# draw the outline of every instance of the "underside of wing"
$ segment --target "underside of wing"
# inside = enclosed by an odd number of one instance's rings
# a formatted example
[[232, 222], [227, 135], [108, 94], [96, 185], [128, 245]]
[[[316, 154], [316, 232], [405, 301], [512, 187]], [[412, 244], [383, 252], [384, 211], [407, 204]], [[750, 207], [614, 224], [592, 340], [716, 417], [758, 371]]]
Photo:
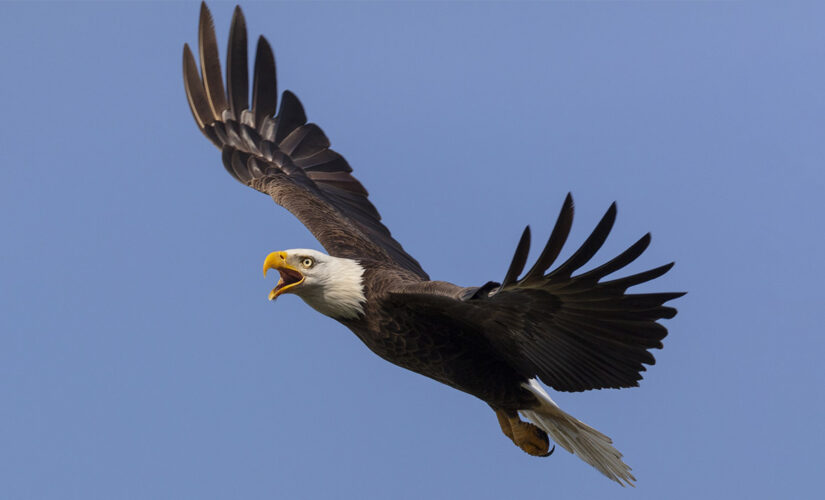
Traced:
[[303, 107], [297, 97], [289, 91], [283, 92], [278, 109], [276, 69], [273, 52], [263, 36], [258, 39], [252, 80], [251, 105], [250, 98], [246, 24], [240, 7], [235, 8], [228, 44], [225, 88], [212, 18], [206, 5], [202, 3], [198, 33], [200, 70], [189, 45], [184, 45], [183, 62], [184, 84], [190, 108], [197, 124], [206, 137], [221, 150], [225, 169], [237, 180], [269, 195], [301, 220], [331, 255], [352, 258], [366, 258], [391, 262], [427, 280], [427, 276], [415, 259], [408, 255], [383, 224], [378, 212], [369, 200], [367, 191], [351, 173], [352, 169], [341, 155], [331, 149], [329, 140], [317, 125], [308, 122]]
[[605, 241], [615, 221], [616, 205], [612, 205], [591, 234], [573, 255], [553, 270], [549, 270], [558, 256], [569, 234], [573, 218], [573, 200], [568, 194], [548, 242], [532, 267], [522, 275], [530, 243], [529, 227], [525, 229], [505, 278], [501, 284], [489, 283], [483, 287], [465, 289], [464, 302], [475, 307], [462, 311], [481, 326], [480, 330], [524, 373], [537, 376], [557, 390], [566, 391], [637, 386], [646, 365], [653, 365], [655, 360], [649, 349], [660, 348], [668, 330], [657, 321], [674, 317], [677, 310], [663, 304], [680, 296], [684, 293], [627, 293], [628, 288], [654, 279], [666, 273], [673, 263], [621, 278], [603, 281], [605, 277], [623, 268], [640, 256], [651, 241], [648, 233], [619, 255], [598, 267], [574, 276], [575, 272], [588, 263]]

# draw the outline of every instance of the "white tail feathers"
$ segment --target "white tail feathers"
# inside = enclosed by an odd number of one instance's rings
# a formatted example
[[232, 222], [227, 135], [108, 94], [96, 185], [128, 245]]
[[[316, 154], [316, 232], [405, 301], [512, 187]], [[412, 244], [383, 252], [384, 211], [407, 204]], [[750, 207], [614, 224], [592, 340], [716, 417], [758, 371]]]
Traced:
[[541, 407], [530, 410], [520, 410], [523, 416], [545, 431], [556, 443], [594, 467], [610, 479], [615, 481], [623, 486], [627, 484], [632, 486], [636, 479], [631, 473], [631, 468], [621, 460], [622, 454], [612, 446], [612, 439], [587, 425], [563, 411], [550, 397], [536, 379], [531, 379], [528, 384], [522, 385], [536, 395], [541, 402]]

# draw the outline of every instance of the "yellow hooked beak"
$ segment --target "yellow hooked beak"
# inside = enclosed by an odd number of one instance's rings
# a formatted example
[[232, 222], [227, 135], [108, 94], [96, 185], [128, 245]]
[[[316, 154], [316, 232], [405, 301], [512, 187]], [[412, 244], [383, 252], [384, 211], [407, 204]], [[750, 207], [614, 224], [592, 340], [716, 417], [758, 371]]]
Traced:
[[275, 300], [278, 296], [294, 287], [299, 285], [303, 282], [305, 278], [298, 270], [287, 264], [287, 252], [281, 251], [270, 253], [266, 258], [262, 269], [265, 277], [269, 269], [276, 269], [280, 274], [280, 278], [276, 286], [270, 293], [268, 297], [270, 301]]

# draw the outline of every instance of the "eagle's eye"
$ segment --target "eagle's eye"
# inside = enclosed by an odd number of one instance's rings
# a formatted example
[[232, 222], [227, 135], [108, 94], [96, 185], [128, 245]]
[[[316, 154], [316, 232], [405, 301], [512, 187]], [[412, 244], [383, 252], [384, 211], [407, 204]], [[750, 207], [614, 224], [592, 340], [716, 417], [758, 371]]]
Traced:
[[312, 267], [314, 263], [313, 259], [309, 257], [304, 257], [301, 262], [301, 264], [304, 268], [308, 269]]

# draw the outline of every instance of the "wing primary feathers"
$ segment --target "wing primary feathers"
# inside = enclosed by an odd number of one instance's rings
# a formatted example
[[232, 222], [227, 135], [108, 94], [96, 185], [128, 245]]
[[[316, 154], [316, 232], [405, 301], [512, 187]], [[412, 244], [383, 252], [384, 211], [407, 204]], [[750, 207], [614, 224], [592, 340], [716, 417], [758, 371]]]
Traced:
[[185, 44], [183, 54], [183, 69], [184, 85], [191, 112], [199, 128], [203, 131], [207, 125], [214, 121], [213, 115], [204, 92], [203, 86], [194, 57], [188, 44]]
[[651, 241], [651, 234], [647, 233], [634, 244], [619, 255], [602, 265], [578, 276], [577, 279], [586, 280], [594, 279], [596, 281], [618, 270], [623, 268], [631, 263], [643, 253], [648, 247]]
[[299, 126], [306, 124], [307, 120], [303, 106], [295, 95], [291, 91], [287, 90], [282, 93], [281, 107], [278, 116], [274, 140], [276, 144], [280, 145], [284, 140], [290, 134]]
[[275, 61], [273, 52], [267, 40], [263, 36], [259, 36], [257, 45], [253, 81], [253, 94], [252, 107], [255, 117], [255, 124], [260, 128], [263, 124], [265, 118], [274, 116], [277, 105], [277, 82]]
[[218, 49], [212, 16], [204, 1], [201, 5], [199, 24], [199, 49], [202, 77], [207, 98], [215, 119], [221, 119], [223, 111], [227, 109], [226, 99], [223, 84]]
[[617, 211], [615, 202], [613, 202], [605, 214], [591, 234], [577, 251], [563, 264], [546, 276], [546, 280], [555, 277], [569, 277], [579, 268], [588, 262], [601, 247], [605, 241], [615, 221]]
[[248, 98], [249, 94], [247, 43], [247, 34], [244, 16], [240, 7], [236, 6], [234, 11], [230, 30], [227, 54], [227, 73], [226, 77], [230, 110], [235, 119], [240, 122], [242, 111], [249, 108]]
[[512, 260], [501, 286], [502, 288], [510, 284], [515, 282], [525, 266], [530, 246], [530, 228], [528, 224], [524, 230], [518, 244]]
[[558, 256], [563, 246], [566, 241], [572, 226], [574, 210], [574, 205], [571, 193], [568, 193], [562, 207], [553, 230], [542, 252], [533, 266], [524, 277], [522, 281], [526, 282], [533, 279], [541, 277], [544, 272], [550, 267]]
[[[664, 292], [660, 293], [654, 293], [632, 294], [625, 295], [622, 299], [624, 304], [629, 308], [639, 307], [640, 308], [647, 308], [656, 307], [675, 299], [684, 296], [687, 292]], [[653, 324], [659, 327], [664, 328], [656, 323]]]
[[632, 275], [602, 283], [601, 286], [609, 287], [624, 291], [625, 290], [630, 287], [650, 281], [663, 275], [669, 271], [675, 264], [675, 262], [671, 262], [671, 263], [646, 271]]

